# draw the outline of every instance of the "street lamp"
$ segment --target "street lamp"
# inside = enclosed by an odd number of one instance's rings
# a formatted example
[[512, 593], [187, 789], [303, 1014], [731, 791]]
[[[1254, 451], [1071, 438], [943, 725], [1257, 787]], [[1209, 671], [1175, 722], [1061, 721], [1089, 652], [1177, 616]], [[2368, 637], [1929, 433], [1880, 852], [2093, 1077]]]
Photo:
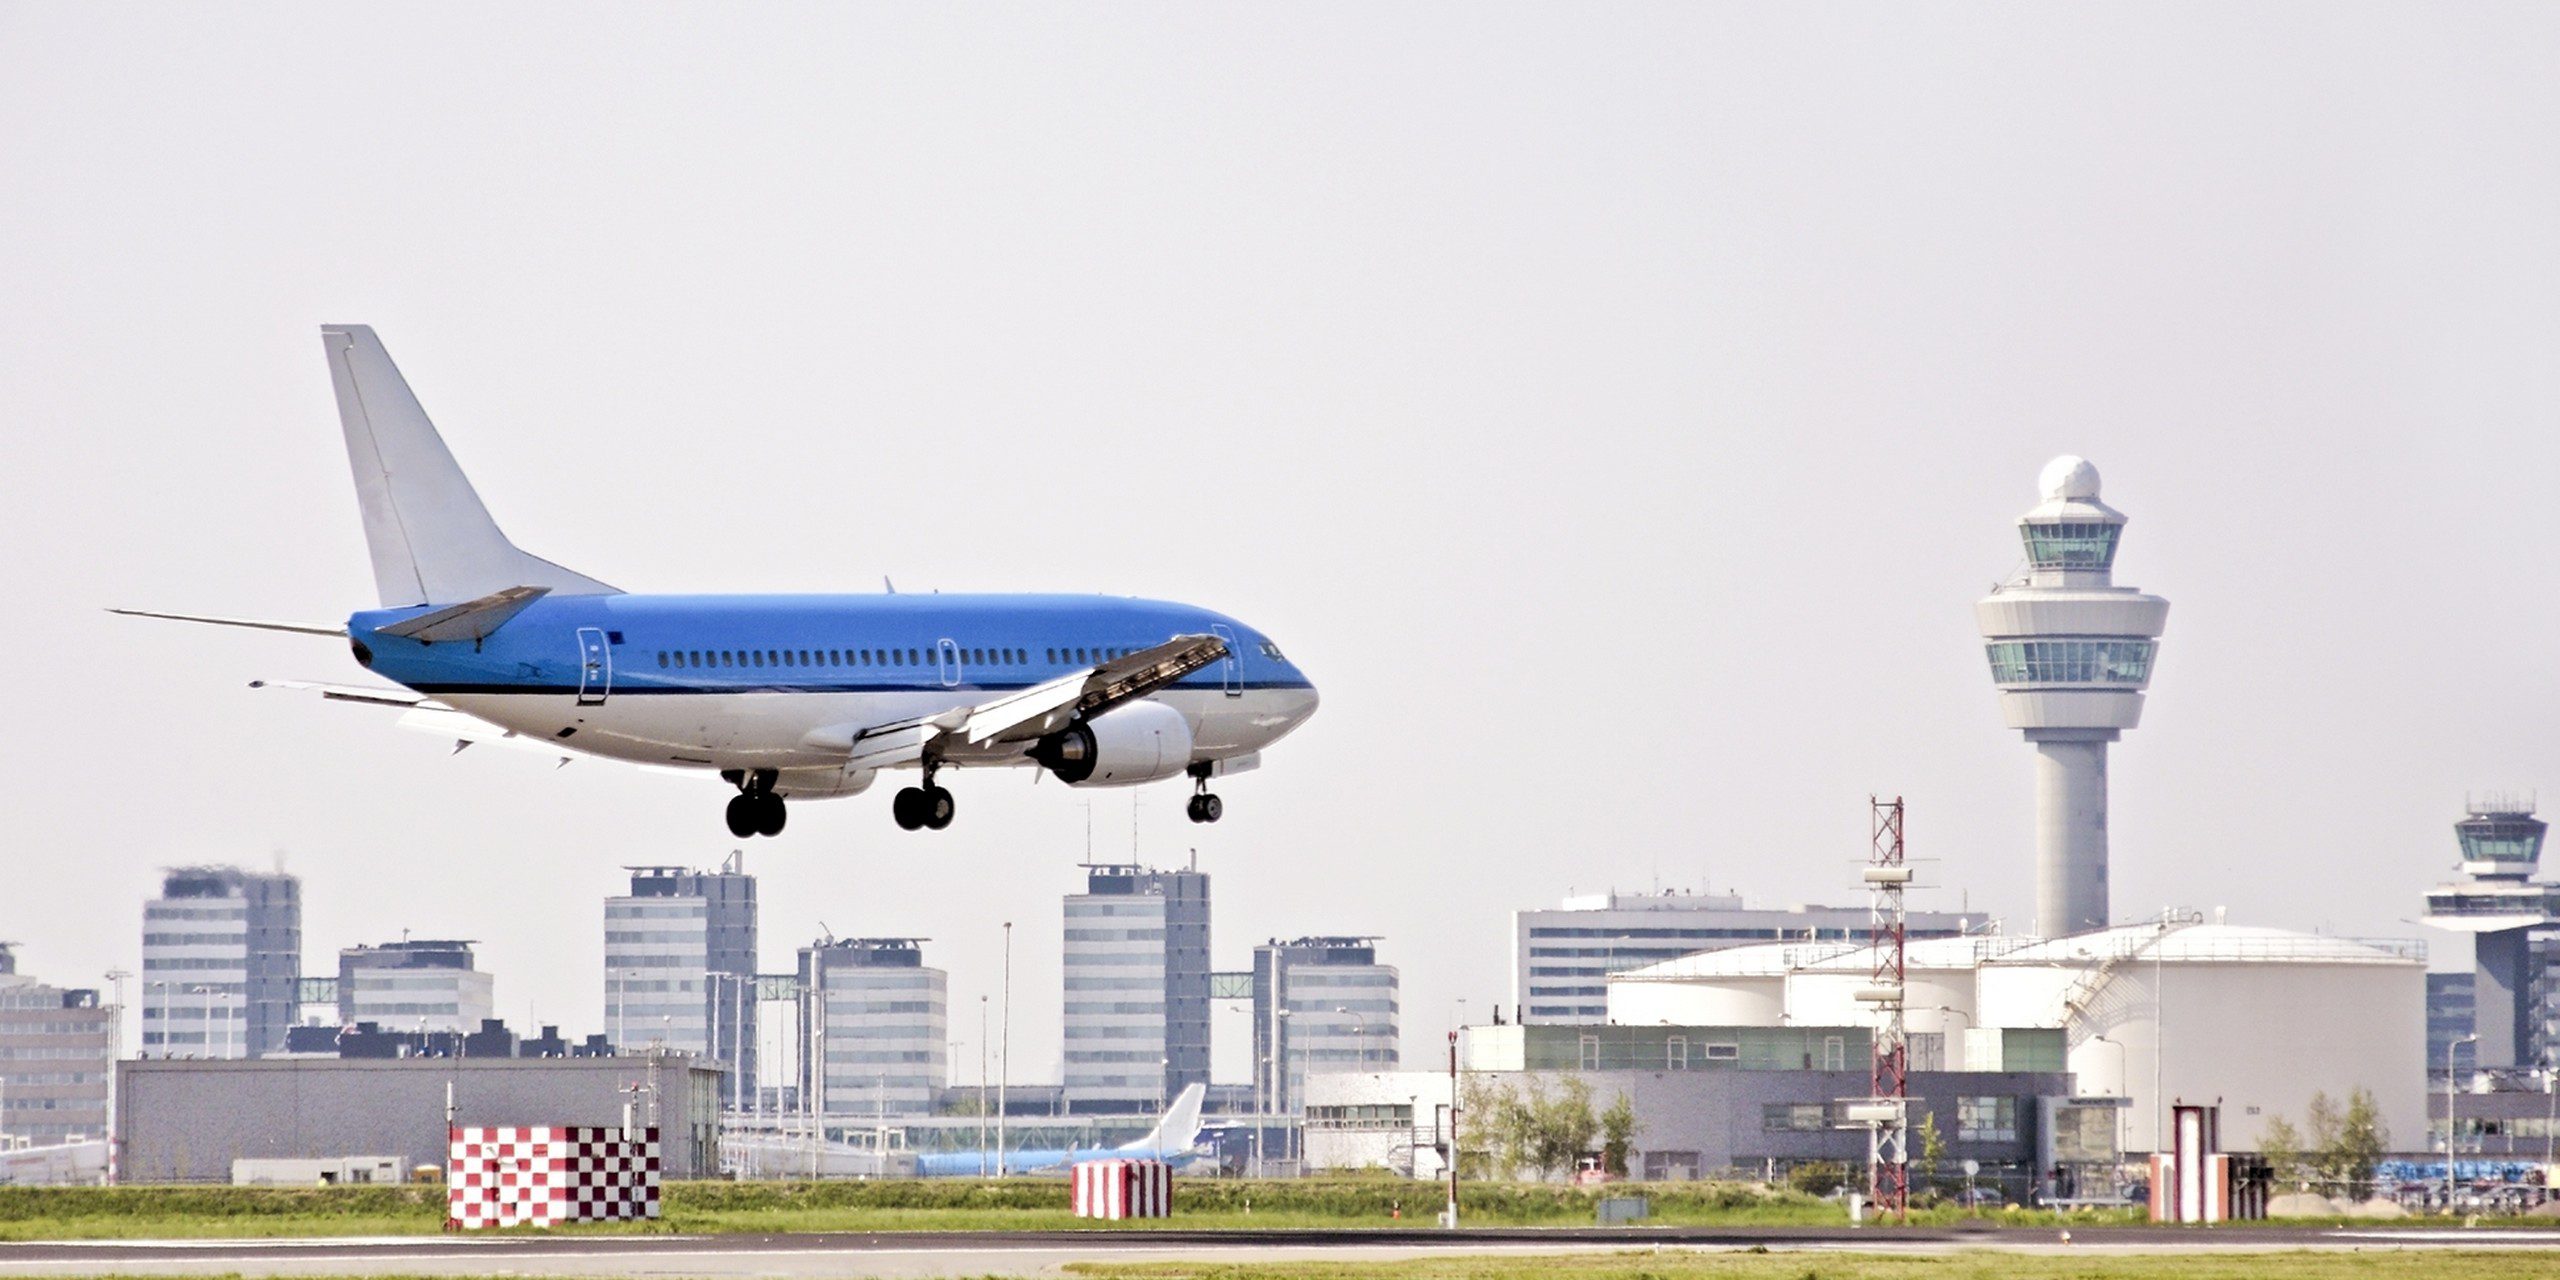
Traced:
[[2477, 1042], [2478, 1034], [2469, 1034], [2448, 1041], [2446, 1052], [2446, 1091], [2445, 1140], [2447, 1158], [2446, 1181], [2447, 1204], [2446, 1209], [2449, 1214], [2455, 1210], [2455, 1180], [2454, 1165], [2455, 1143], [2455, 1050], [2462, 1044]]
[[1337, 1006], [1335, 1010], [1337, 1014], [1351, 1017], [1354, 1021], [1359, 1067], [1364, 1074], [1368, 1068], [1368, 1043], [1364, 1017], [1343, 1006]]

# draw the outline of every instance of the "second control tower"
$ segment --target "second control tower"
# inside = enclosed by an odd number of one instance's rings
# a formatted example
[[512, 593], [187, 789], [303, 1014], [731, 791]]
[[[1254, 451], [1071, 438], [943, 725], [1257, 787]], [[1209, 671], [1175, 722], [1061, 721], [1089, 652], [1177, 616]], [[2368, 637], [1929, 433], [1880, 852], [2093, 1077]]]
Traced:
[[2027, 568], [1975, 606], [2006, 723], [2037, 748], [2037, 933], [2050, 938], [2108, 926], [2107, 745], [2137, 725], [2169, 605], [2165, 599], [2112, 584], [2112, 564], [2127, 517], [2099, 501], [2100, 474], [2082, 457], [2055, 458], [2039, 474], [2043, 502], [2019, 518]]
[[2537, 930], [2560, 921], [2560, 884], [2533, 882], [2547, 827], [2536, 817], [2531, 797], [2494, 795], [2471, 799], [2464, 819], [2455, 826], [2464, 880], [2439, 886], [2428, 893], [2425, 924], [2475, 936], [2476, 1063], [2485, 1069], [2538, 1066], [2545, 1049], [2535, 997], [2536, 977], [2545, 962], [2534, 937]]

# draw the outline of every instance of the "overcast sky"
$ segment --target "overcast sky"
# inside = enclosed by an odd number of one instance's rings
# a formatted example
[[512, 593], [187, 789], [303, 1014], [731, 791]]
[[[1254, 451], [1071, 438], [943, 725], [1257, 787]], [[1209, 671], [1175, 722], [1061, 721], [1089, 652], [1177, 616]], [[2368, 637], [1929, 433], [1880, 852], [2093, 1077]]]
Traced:
[[[2235, 922], [2407, 937], [2469, 788], [2560, 786], [2550, 492], [2560, 465], [2560, 7], [2527, 5], [1515, 6], [80, 6], [0, 2], [0, 595], [14, 624], [0, 933], [43, 978], [82, 985], [139, 961], [139, 904], [171, 863], [279, 860], [305, 878], [307, 969], [403, 932], [478, 938], [506, 1017], [599, 1025], [601, 906], [629, 863], [716, 864], [729, 850], [722, 783], [473, 751], [391, 728], [389, 713], [246, 688], [252, 678], [366, 679], [337, 642], [110, 618], [109, 604], [336, 621], [374, 596], [316, 331], [326, 321], [376, 325], [502, 524], [526, 548], [632, 590], [1093, 590], [1198, 602], [1267, 629], [1323, 689], [1321, 714], [1224, 791], [1223, 824], [1184, 822], [1182, 786], [1082, 794], [1017, 773], [958, 774], [951, 831], [898, 832], [887, 793], [798, 806], [786, 836], [745, 844], [763, 886], [765, 967], [820, 931], [920, 935], [950, 976], [958, 1079], [974, 1077], [977, 999], [998, 982], [1000, 921], [1015, 920], [1015, 1074], [1055, 1078], [1060, 905], [1086, 852], [1211, 871], [1220, 968], [1270, 934], [1373, 933], [1402, 973], [1409, 1049], [1509, 995], [1509, 912], [1616, 885], [1735, 888], [1766, 904], [1854, 900], [1870, 791], [1905, 794], [1928, 905], [2029, 923], [2032, 754], [1999, 720], [1969, 606], [2020, 560], [2014, 526], [2048, 457], [2085, 453], [2130, 523], [2117, 576], [2174, 602], [2146, 719], [2112, 755], [2114, 914], [2227, 905]], [[1245, 1078], [1244, 1022], [1226, 1016], [1218, 1075]]]

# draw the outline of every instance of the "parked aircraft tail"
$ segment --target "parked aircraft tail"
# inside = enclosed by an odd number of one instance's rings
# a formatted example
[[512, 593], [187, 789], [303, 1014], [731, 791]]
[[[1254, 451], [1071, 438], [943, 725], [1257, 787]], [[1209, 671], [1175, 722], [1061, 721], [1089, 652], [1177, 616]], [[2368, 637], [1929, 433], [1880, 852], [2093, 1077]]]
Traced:
[[1189, 1151], [1198, 1140], [1201, 1130], [1201, 1116], [1206, 1086], [1195, 1083], [1186, 1086], [1150, 1132], [1143, 1137], [1120, 1148], [1123, 1152], [1174, 1155]]
[[327, 325], [323, 336], [381, 603], [387, 607], [467, 603], [513, 588], [541, 588], [560, 595], [611, 594], [617, 589], [520, 550], [501, 532], [372, 329], [361, 325]]

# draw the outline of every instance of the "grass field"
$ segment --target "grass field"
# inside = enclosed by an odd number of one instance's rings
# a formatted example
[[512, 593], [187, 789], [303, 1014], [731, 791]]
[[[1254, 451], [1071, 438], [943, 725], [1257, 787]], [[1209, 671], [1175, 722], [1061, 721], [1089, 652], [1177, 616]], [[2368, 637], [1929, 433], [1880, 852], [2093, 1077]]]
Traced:
[[1926, 1257], [1892, 1257], [1823, 1253], [1699, 1253], [1667, 1250], [1609, 1255], [1466, 1257], [1395, 1263], [1217, 1264], [1070, 1264], [1070, 1273], [1091, 1280], [2400, 1280], [2517, 1280], [2560, 1275], [2560, 1255], [2522, 1252], [2288, 1252], [2154, 1256], [2034, 1255], [1982, 1252]]

